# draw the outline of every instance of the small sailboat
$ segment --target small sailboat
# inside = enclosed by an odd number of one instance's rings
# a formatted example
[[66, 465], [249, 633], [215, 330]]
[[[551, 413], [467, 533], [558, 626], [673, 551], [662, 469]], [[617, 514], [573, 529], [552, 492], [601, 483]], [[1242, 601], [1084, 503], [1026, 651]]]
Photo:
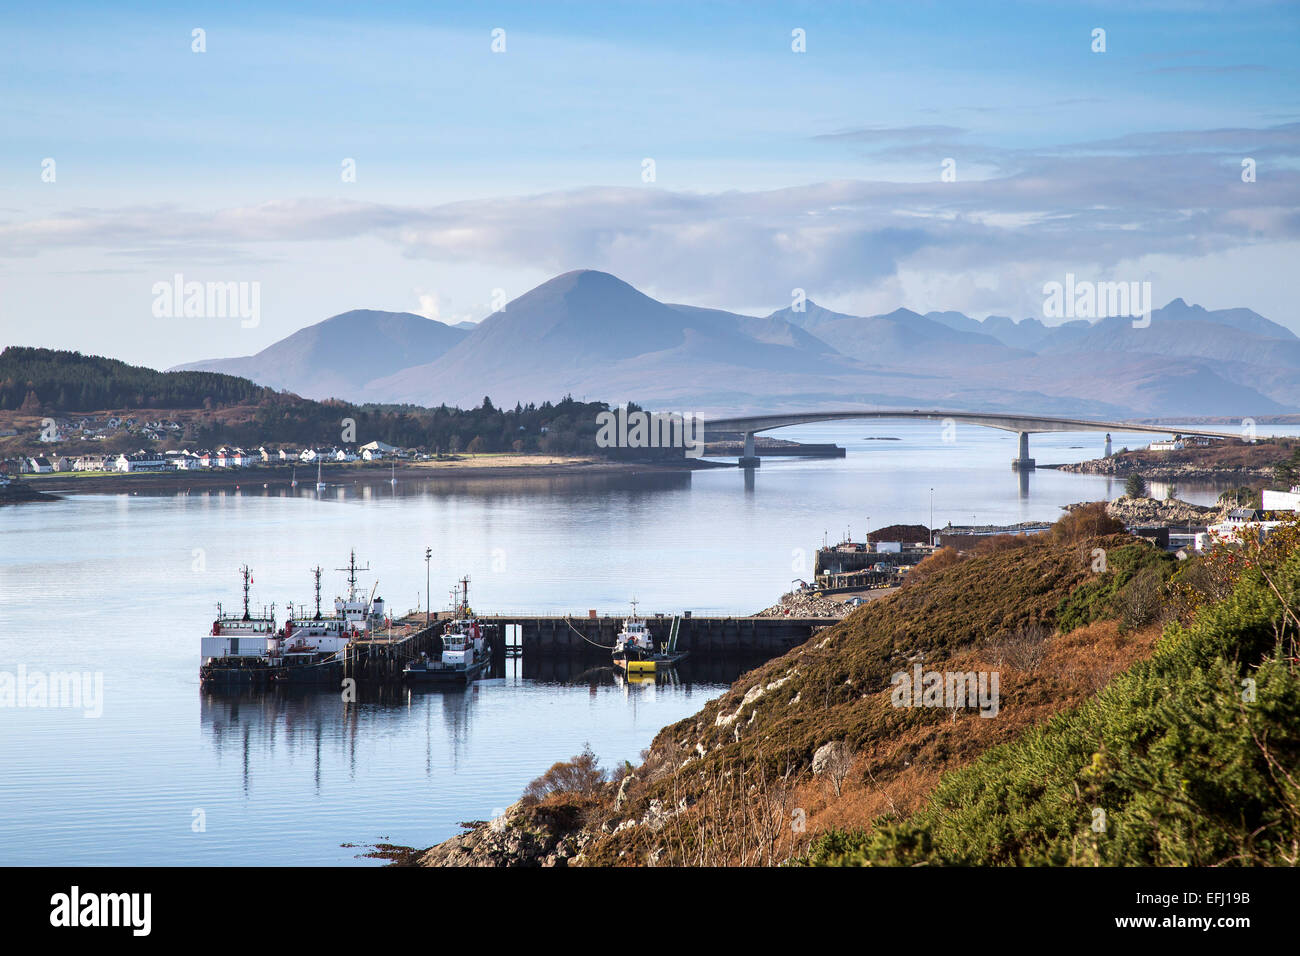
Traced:
[[321, 463], [318, 457], [318, 473], [316, 485], [316, 490], [322, 490], [326, 488], [326, 484], [323, 482], [321, 472]]
[[391, 471], [390, 484], [394, 486], [396, 485], [395, 470], [395, 463], [391, 463]]
[[296, 466], [294, 466], [291, 478], [291, 487], [297, 487], [298, 483], [296, 479]]

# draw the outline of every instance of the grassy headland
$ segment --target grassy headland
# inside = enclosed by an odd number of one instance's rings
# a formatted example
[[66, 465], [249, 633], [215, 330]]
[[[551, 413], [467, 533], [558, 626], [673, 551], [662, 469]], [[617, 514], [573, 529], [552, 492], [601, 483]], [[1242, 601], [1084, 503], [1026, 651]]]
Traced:
[[[1126, 535], [1099, 505], [1071, 513], [1046, 534], [1005, 539], [965, 556], [945, 548], [917, 569], [906, 586], [743, 677], [700, 712], [661, 731], [638, 765], [605, 776], [548, 771], [571, 786], [539, 786], [504, 815], [421, 855], [419, 863], [501, 865], [1048, 863], [1294, 863], [1300, 839], [1300, 686], [1294, 662], [1300, 600], [1300, 545], [1292, 528], [1256, 551], [1180, 561]], [[965, 706], [898, 706], [896, 673], [996, 672], [1000, 677], [996, 716]], [[1105, 812], [1106, 832], [1094, 833], [1097, 808]], [[1247, 677], [1255, 680], [1252, 702], [1241, 698]]]

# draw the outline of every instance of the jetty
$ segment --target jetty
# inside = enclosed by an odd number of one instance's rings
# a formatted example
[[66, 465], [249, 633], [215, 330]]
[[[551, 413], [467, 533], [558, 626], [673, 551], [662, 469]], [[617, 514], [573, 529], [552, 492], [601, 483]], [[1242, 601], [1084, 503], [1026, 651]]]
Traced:
[[[666, 647], [676, 625], [675, 650], [689, 653], [692, 660], [715, 661], [733, 657], [747, 659], [775, 657], [802, 643], [819, 630], [839, 622], [837, 618], [803, 617], [695, 616], [689, 612], [678, 615], [656, 614], [645, 619], [658, 645]], [[507, 658], [529, 661], [566, 659], [606, 661], [624, 617], [617, 616], [532, 614], [480, 616], [479, 621], [485, 626], [493, 658], [493, 672], [503, 672]], [[364, 683], [397, 683], [403, 681], [403, 667], [425, 654], [432, 656], [439, 652], [442, 626], [451, 613], [444, 611], [430, 616], [414, 615], [393, 622], [393, 626], [349, 643], [338, 659], [295, 672], [294, 681], [336, 686], [347, 678]], [[247, 685], [275, 685], [277, 668], [251, 668], [239, 683]]]

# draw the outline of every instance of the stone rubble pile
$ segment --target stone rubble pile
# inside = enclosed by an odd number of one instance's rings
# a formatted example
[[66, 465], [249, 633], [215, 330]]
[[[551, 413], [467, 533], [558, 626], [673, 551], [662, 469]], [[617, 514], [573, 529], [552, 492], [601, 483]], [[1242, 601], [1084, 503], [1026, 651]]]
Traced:
[[829, 617], [842, 618], [855, 609], [840, 602], [824, 597], [814, 597], [814, 591], [799, 590], [784, 594], [779, 603], [761, 611], [755, 616], [768, 618], [775, 617]]

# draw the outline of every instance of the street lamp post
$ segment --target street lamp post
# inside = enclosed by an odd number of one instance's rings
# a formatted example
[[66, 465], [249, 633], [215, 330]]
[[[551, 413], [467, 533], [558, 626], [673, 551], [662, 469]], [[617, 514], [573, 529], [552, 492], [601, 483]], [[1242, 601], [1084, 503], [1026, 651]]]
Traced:
[[425, 556], [426, 562], [426, 627], [430, 624], [431, 605], [430, 580], [430, 565], [432, 552], [431, 548], [426, 548]]

